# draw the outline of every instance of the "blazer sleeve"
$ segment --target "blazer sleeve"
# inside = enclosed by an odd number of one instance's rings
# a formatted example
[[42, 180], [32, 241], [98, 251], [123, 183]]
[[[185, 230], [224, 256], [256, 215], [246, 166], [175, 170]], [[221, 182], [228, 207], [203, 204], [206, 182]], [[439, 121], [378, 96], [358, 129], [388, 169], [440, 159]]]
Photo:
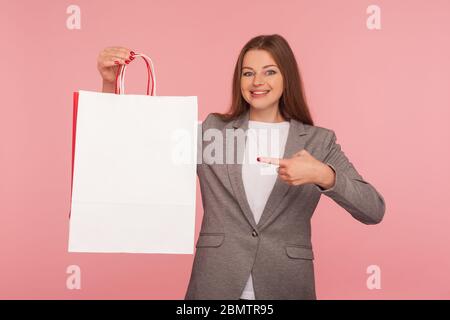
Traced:
[[369, 183], [363, 179], [341, 149], [340, 145], [336, 143], [336, 135], [334, 131], [330, 130], [329, 138], [326, 143], [326, 156], [322, 162], [330, 166], [335, 173], [335, 185], [328, 189], [323, 189], [316, 184], [316, 188], [323, 194], [327, 195], [359, 221], [365, 224], [376, 224], [381, 222], [384, 216], [385, 210], [385, 202], [383, 196]]

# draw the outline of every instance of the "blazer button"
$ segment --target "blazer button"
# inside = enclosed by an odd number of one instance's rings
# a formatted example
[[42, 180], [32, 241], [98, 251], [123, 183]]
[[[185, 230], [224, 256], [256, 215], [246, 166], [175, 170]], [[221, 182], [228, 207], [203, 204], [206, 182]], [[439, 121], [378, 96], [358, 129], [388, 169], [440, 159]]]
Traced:
[[256, 237], [258, 235], [256, 231], [257, 230], [253, 230], [252, 235], [254, 237]]

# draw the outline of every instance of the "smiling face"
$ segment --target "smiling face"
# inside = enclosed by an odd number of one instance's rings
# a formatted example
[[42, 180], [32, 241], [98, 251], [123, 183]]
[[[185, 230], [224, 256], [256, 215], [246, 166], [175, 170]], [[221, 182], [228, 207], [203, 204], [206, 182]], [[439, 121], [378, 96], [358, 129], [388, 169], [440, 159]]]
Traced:
[[283, 91], [283, 78], [279, 68], [268, 51], [253, 49], [247, 52], [244, 56], [241, 74], [241, 93], [245, 100], [249, 103], [251, 107], [261, 111], [274, 108], [278, 109], [278, 103]]

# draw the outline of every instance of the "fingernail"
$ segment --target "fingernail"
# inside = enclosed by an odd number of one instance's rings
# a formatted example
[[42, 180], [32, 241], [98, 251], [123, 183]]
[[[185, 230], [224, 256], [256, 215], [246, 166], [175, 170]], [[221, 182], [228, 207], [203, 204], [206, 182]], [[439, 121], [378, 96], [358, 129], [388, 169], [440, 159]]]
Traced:
[[135, 54], [132, 50], [130, 53], [131, 56], [134, 56]]
[[257, 161], [260, 161], [260, 157], [257, 157]]
[[114, 61], [115, 64], [120, 64], [119, 61]]
[[125, 63], [128, 64], [130, 63], [130, 60], [126, 60]]
[[134, 59], [134, 56], [130, 56], [129, 59], [132, 60]]

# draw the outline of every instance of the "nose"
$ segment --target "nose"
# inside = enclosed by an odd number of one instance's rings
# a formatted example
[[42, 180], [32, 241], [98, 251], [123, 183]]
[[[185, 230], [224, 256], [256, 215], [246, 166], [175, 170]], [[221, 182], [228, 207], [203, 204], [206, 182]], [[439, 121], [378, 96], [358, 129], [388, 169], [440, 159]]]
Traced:
[[264, 84], [264, 80], [262, 75], [256, 74], [253, 81], [253, 85], [256, 86]]

